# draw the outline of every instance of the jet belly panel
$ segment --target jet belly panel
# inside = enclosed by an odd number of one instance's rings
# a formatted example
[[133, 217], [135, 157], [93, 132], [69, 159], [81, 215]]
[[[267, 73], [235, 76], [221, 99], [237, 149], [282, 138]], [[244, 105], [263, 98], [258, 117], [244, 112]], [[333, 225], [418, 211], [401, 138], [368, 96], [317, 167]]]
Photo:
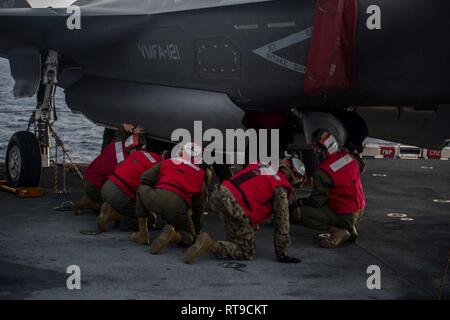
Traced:
[[99, 78], [85, 78], [66, 90], [66, 100], [69, 107], [73, 110], [81, 112], [94, 122], [117, 126], [124, 122], [143, 124], [147, 129], [147, 133], [153, 137], [170, 141], [172, 132], [180, 127], [193, 132], [194, 121], [202, 121], [203, 129], [206, 130], [212, 128], [218, 129], [224, 132], [228, 128], [242, 128], [242, 121], [245, 113], [232, 103], [226, 94], [214, 92], [135, 83]]

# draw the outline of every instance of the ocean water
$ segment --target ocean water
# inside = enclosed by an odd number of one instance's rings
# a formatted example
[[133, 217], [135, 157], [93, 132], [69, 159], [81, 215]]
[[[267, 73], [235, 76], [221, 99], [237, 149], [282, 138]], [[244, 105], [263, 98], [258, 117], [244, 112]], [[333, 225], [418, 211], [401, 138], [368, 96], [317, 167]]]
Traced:
[[[63, 141], [72, 159], [77, 162], [89, 162], [97, 156], [101, 148], [103, 131], [102, 127], [97, 126], [88, 120], [82, 115], [72, 113], [65, 103], [64, 95], [62, 89], [58, 89], [56, 96], [56, 104], [58, 116], [58, 121], [54, 124], [54, 128]], [[10, 74], [9, 64], [7, 60], [0, 58], [0, 161], [4, 161], [7, 147], [9, 139], [15, 132], [20, 131], [27, 130], [28, 119], [35, 108], [35, 98], [28, 98], [15, 100], [12, 94], [13, 84], [13, 80]]]

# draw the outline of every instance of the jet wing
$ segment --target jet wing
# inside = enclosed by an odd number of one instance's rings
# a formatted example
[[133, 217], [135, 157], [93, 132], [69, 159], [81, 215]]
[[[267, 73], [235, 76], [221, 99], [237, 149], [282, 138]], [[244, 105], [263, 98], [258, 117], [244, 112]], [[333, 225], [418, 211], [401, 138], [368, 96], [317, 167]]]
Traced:
[[[269, 2], [275, 0], [187, 0], [181, 1], [167, 0], [46, 0], [0, 0], [0, 56], [6, 57], [8, 49], [21, 43], [28, 45], [33, 44], [41, 44], [36, 47], [44, 47], [47, 37], [65, 27], [67, 19], [70, 15], [67, 9], [70, 5], [80, 7], [81, 17], [121, 16], [162, 14], [166, 13], [228, 6], [245, 5], [261, 2]], [[39, 32], [46, 32], [39, 36]]]
[[99, 13], [103, 11], [104, 13], [111, 12], [120, 12], [128, 14], [133, 13], [140, 14], [144, 13], [149, 14], [163, 13], [219, 7], [237, 5], [242, 5], [262, 2], [277, 1], [275, 0], [185, 0], [181, 1], [173, 0], [129, 0], [125, 1], [121, 0], [0, 0], [0, 9], [23, 8], [33, 8], [37, 9], [48, 8], [66, 8], [72, 5], [87, 9], [97, 9]]

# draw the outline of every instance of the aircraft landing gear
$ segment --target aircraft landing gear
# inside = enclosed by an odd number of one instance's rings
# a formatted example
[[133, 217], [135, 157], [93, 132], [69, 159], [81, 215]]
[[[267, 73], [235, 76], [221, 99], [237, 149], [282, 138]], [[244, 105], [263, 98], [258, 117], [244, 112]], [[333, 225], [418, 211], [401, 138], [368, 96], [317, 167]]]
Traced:
[[[50, 167], [49, 153], [51, 145], [51, 126], [54, 116], [54, 97], [56, 89], [57, 79], [58, 53], [54, 51], [49, 51], [47, 57], [37, 95], [37, 106], [30, 119], [27, 131], [16, 132], [11, 138], [8, 145], [6, 157], [6, 174], [9, 184], [14, 187], [34, 187], [38, 186], [41, 175], [42, 167]], [[30, 125], [34, 125], [34, 134], [30, 132]]]
[[27, 131], [22, 131], [14, 134], [11, 138], [7, 147], [6, 160], [6, 173], [9, 184], [13, 187], [36, 187], [39, 183], [41, 172], [41, 153], [38, 140], [35, 135]]

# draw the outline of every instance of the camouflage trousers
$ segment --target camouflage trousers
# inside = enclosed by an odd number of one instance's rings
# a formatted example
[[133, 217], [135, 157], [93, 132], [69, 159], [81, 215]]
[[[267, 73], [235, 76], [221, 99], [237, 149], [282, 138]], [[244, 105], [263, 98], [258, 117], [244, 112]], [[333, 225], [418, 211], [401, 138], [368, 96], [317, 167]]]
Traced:
[[250, 219], [244, 212], [242, 208], [232, 195], [229, 190], [221, 186], [220, 189], [215, 191], [212, 195], [211, 199], [212, 203], [212, 207], [215, 212], [224, 219], [226, 232], [227, 241], [218, 241], [219, 249], [215, 254], [218, 258], [229, 258], [239, 260], [250, 260], [254, 258], [255, 254], [255, 236]]

